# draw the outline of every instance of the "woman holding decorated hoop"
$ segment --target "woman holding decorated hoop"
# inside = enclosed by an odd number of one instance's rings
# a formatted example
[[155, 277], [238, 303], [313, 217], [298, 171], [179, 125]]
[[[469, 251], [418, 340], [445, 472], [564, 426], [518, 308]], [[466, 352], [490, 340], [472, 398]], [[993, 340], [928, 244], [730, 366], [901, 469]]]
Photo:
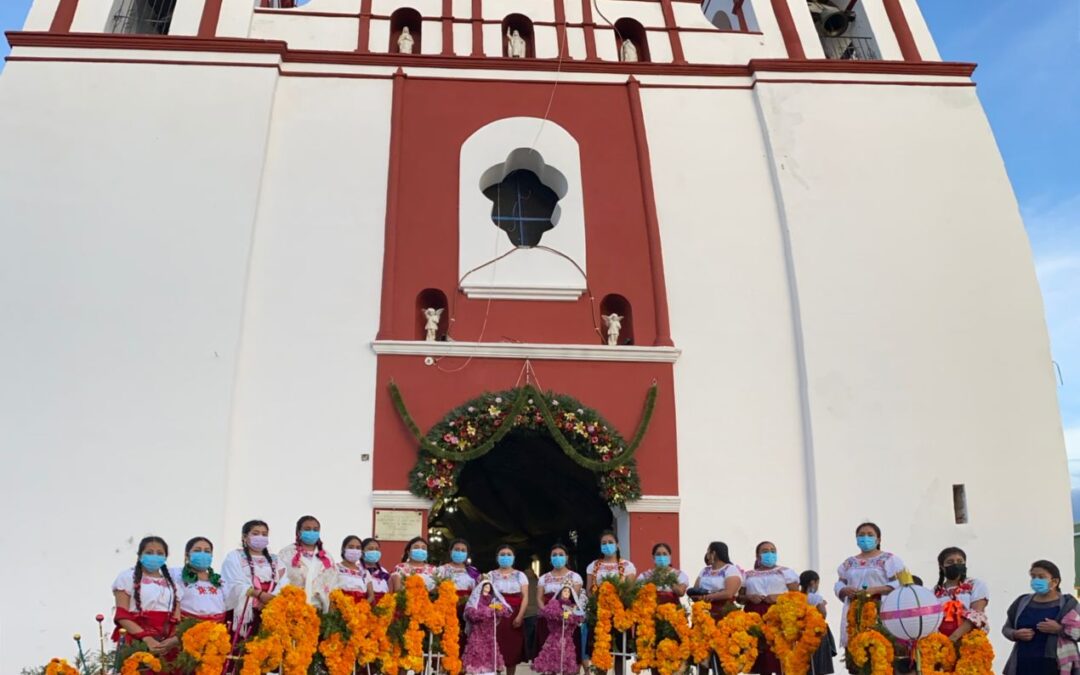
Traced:
[[284, 572], [276, 557], [269, 552], [269, 527], [263, 520], [251, 520], [242, 525], [242, 547], [232, 551], [227, 555], [222, 567], [222, 579], [224, 584], [226, 610], [233, 613], [232, 619], [234, 635], [242, 640], [258, 633], [262, 607], [274, 597]]
[[115, 642], [121, 643], [121, 628], [126, 632], [126, 639], [143, 641], [153, 654], [164, 655], [177, 649], [180, 641], [173, 635], [180, 618], [180, 602], [182, 590], [176, 586], [165, 565], [168, 554], [168, 545], [161, 537], [149, 536], [141, 540], [137, 549], [137, 559], [134, 566], [121, 572], [111, 586], [116, 605], [114, 620], [116, 625], [112, 638]]
[[865, 522], [856, 527], [856, 542], [860, 552], [846, 559], [838, 568], [838, 580], [834, 586], [834, 590], [838, 598], [844, 602], [841, 626], [841, 646], [847, 647], [847, 615], [852, 602], [863, 592], [876, 602], [900, 586], [896, 576], [905, 568], [904, 562], [896, 555], [881, 550], [881, 530], [875, 523]]
[[[552, 569], [539, 577], [537, 585], [537, 607], [542, 609], [559, 593], [564, 586], [571, 586], [575, 595], [582, 593], [583, 581], [580, 575], [568, 568], [568, 549], [562, 543], [555, 543], [550, 550], [550, 561]], [[544, 645], [547, 637], [548, 622], [540, 618], [536, 624], [534, 647], [533, 653], [538, 654]], [[575, 629], [574, 644], [580, 644], [577, 635], [579, 631]]]
[[702, 592], [694, 593], [694, 600], [711, 602], [711, 613], [716, 619], [722, 616], [727, 605], [734, 602], [743, 583], [743, 571], [731, 561], [728, 547], [725, 542], [715, 541], [709, 544], [705, 556], [706, 567], [702, 569], [695, 581], [694, 588]]
[[680, 598], [684, 596], [689, 585], [689, 577], [685, 572], [671, 567], [672, 549], [667, 543], [660, 542], [655, 544], [652, 549], [654, 567], [647, 570], [638, 575], [638, 581], [657, 584], [657, 599], [659, 604], [671, 604], [678, 603]]
[[[792, 569], [778, 565], [777, 547], [772, 542], [763, 541], [755, 548], [755, 564], [753, 569], [744, 573], [745, 580], [740, 596], [743, 600], [745, 611], [756, 613], [763, 616], [784, 592], [799, 590], [799, 575]], [[762, 639], [759, 642], [759, 655], [749, 672], [761, 675], [769, 675], [781, 672], [781, 663], [769, 648], [766, 640]]]
[[362, 540], [357, 535], [349, 535], [343, 540], [341, 550], [341, 560], [337, 565], [337, 588], [341, 590], [355, 601], [365, 600], [372, 601], [374, 593], [370, 577], [362, 564], [363, 552]]
[[408, 542], [403, 553], [402, 560], [394, 569], [391, 579], [391, 590], [395, 592], [403, 590], [406, 578], [413, 575], [419, 575], [424, 579], [426, 587], [430, 591], [435, 589], [435, 578], [437, 570], [434, 566], [428, 563], [428, 543], [423, 537], [417, 536]]
[[277, 557], [286, 571], [279, 588], [289, 584], [305, 590], [308, 603], [324, 611], [329, 611], [329, 593], [338, 586], [337, 568], [331, 556], [325, 552], [321, 538], [320, 523], [314, 516], [306, 515], [297, 520], [295, 531], [295, 541], [281, 550]]
[[390, 591], [391, 573], [381, 565], [381, 550], [379, 542], [374, 538], [367, 538], [362, 541], [363, 561], [363, 567], [368, 576], [372, 590], [371, 602], [376, 603]]
[[987, 624], [985, 609], [989, 600], [988, 586], [979, 579], [967, 578], [966, 554], [961, 548], [949, 547], [940, 552], [937, 558], [939, 569], [939, 577], [933, 591], [937, 597], [945, 600], [945, 618], [938, 630], [956, 642], [965, 634], [974, 629], [986, 630]]
[[225, 593], [221, 576], [212, 569], [213, 545], [206, 537], [196, 537], [189, 540], [185, 546], [185, 564], [180, 568], [169, 570], [174, 582], [181, 591], [180, 609], [182, 618], [194, 618], [200, 621], [211, 621], [225, 623], [226, 619]]
[[529, 606], [529, 582], [525, 573], [514, 568], [515, 551], [509, 544], [503, 544], [497, 549], [496, 556], [498, 567], [488, 574], [494, 588], [505, 600], [511, 611], [509, 619], [499, 622], [496, 627], [496, 635], [499, 649], [505, 663], [507, 675], [515, 675], [516, 666], [525, 660], [525, 639], [524, 618]]

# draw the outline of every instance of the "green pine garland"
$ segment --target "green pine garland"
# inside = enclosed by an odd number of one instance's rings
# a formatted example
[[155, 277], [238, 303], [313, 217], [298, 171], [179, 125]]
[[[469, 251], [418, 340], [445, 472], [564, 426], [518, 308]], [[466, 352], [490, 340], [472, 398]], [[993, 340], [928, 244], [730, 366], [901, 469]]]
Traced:
[[[420, 445], [418, 461], [410, 475], [410, 489], [415, 494], [436, 499], [448, 497], [456, 491], [456, 479], [464, 463], [484, 456], [514, 428], [523, 427], [535, 431], [543, 429], [573, 462], [600, 475], [601, 492], [610, 503], [619, 505], [640, 496], [640, 481], [636, 471], [634, 456], [648, 428], [655, 406], [658, 388], [655, 382], [648, 391], [641, 420], [629, 445], [594, 411], [567, 397], [542, 393], [530, 384], [508, 391], [484, 395], [456, 408], [424, 436], [410, 414], [398, 387], [391, 381], [389, 388], [393, 403], [404, 423]], [[507, 400], [512, 401], [509, 407], [504, 407]]]

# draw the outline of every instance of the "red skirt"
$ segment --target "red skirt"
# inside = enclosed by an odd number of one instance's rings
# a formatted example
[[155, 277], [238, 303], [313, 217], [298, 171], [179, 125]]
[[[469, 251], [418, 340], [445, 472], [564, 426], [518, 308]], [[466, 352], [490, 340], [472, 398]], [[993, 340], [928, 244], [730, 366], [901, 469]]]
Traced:
[[367, 601], [367, 594], [365, 591], [351, 590], [341, 590], [345, 595], [351, 598], [356, 602]]
[[[770, 675], [782, 673], [780, 661], [770, 649], [768, 644], [764, 637], [759, 637], [759, 654], [757, 659], [748, 672], [759, 675]], [[767, 603], [749, 603], [744, 607], [744, 611], [749, 612], [756, 613], [762, 616], [768, 611], [771, 605]]]
[[120, 630], [119, 621], [125, 619], [136, 623], [143, 631], [143, 635], [127, 635], [132, 639], [139, 639], [146, 637], [162, 640], [172, 636], [175, 630], [175, 624], [171, 612], [165, 611], [152, 611], [132, 612], [117, 607], [114, 617], [116, 625], [111, 638], [115, 643], [120, 641]]
[[676, 604], [679, 602], [679, 598], [672, 591], [657, 591], [657, 601], [659, 605], [670, 604]]
[[523, 603], [523, 597], [521, 593], [502, 593], [511, 610], [511, 616], [498, 622], [496, 629], [496, 637], [499, 648], [507, 667], [515, 666], [524, 661], [525, 652], [524, 626], [514, 627], [513, 623]]

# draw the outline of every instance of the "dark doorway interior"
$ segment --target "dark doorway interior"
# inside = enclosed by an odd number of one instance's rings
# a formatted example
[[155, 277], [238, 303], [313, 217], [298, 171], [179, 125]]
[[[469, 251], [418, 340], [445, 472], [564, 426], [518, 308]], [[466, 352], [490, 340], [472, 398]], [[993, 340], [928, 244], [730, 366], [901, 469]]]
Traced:
[[516, 549], [516, 567], [523, 570], [534, 556], [540, 561], [541, 573], [549, 569], [549, 549], [556, 541], [568, 545], [569, 566], [584, 576], [584, 567], [599, 556], [599, 532], [613, 526], [613, 513], [599, 493], [596, 474], [573, 462], [547, 435], [514, 430], [486, 455], [467, 464], [461, 472], [457, 497], [447, 503], [438, 505], [431, 518], [431, 526], [443, 539], [432, 544], [440, 561], [446, 558], [445, 548], [453, 537], [463, 537], [471, 543], [473, 564], [483, 571], [494, 568], [496, 548], [507, 542]]

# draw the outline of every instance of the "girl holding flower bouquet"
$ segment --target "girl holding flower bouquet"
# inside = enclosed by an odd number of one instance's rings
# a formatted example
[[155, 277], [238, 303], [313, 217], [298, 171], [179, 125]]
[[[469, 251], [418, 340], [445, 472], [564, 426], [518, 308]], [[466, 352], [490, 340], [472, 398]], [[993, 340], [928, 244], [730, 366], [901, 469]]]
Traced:
[[391, 591], [396, 592], [404, 589], [405, 579], [412, 575], [419, 575], [424, 579], [426, 587], [430, 591], [434, 590], [436, 586], [435, 578], [437, 573], [437, 568], [428, 563], [428, 544], [424, 538], [418, 536], [410, 540], [405, 547], [401, 563], [396, 566], [391, 577]]
[[638, 574], [638, 580], [645, 583], [657, 583], [657, 598], [659, 604], [671, 604], [678, 603], [680, 598], [685, 594], [689, 585], [689, 577], [685, 572], [671, 567], [672, 550], [668, 544], [660, 542], [653, 545], [652, 553], [655, 567]]
[[128, 640], [141, 640], [156, 656], [174, 652], [180, 643], [173, 633], [180, 619], [180, 606], [181, 590], [176, 585], [165, 566], [168, 554], [168, 546], [161, 537], [149, 536], [141, 540], [137, 549], [138, 557], [134, 566], [120, 573], [111, 586], [116, 603], [114, 641], [121, 642], [121, 629], [125, 629]]
[[845, 560], [838, 568], [838, 580], [834, 586], [837, 597], [844, 602], [841, 627], [841, 645], [847, 647], [847, 616], [850, 605], [862, 592], [878, 602], [881, 596], [886, 595], [898, 587], [897, 574], [905, 568], [904, 562], [896, 555], [881, 550], [881, 530], [876, 524], [868, 522], [859, 525], [856, 529], [856, 540], [860, 553]]
[[[756, 546], [754, 568], [745, 573], [745, 582], [741, 595], [745, 605], [745, 611], [752, 612], [764, 616], [781, 595], [788, 591], [795, 591], [799, 589], [799, 577], [792, 569], [777, 565], [777, 548], [772, 542], [764, 541]], [[773, 654], [766, 640], [762, 638], [759, 645], [759, 655], [750, 672], [762, 675], [770, 675], [781, 672], [780, 660]]]

